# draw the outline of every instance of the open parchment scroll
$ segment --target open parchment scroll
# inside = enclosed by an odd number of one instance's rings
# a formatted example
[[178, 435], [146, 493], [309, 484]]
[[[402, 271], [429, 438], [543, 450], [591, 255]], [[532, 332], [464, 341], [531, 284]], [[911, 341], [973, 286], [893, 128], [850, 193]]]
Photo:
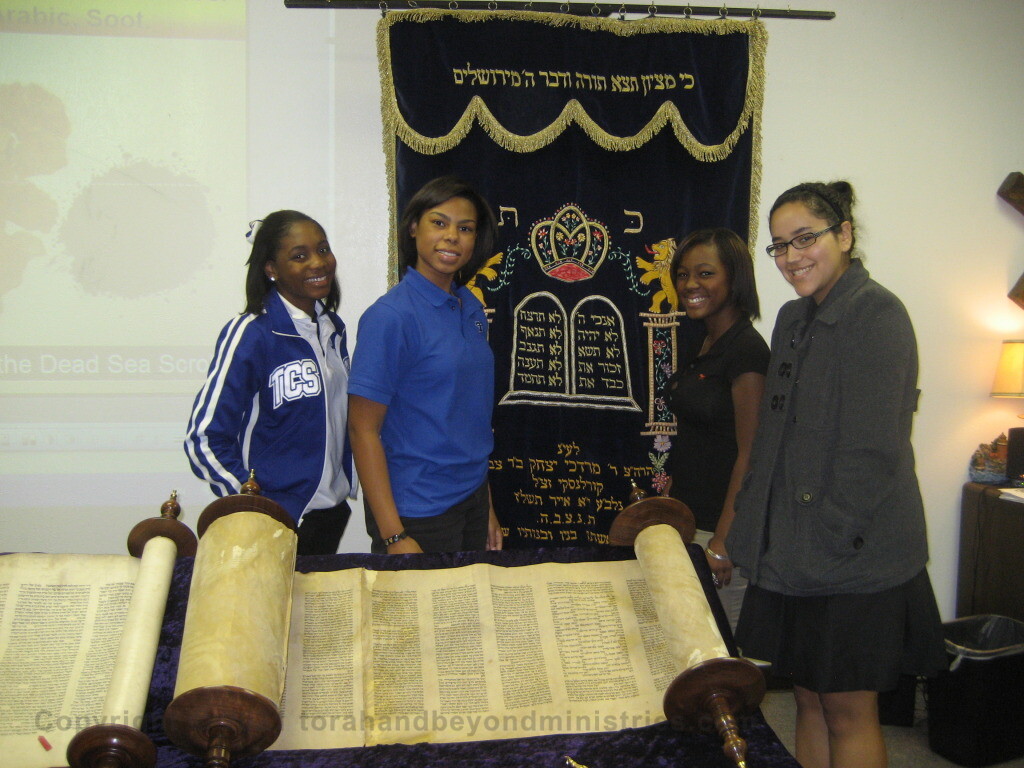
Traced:
[[[483, 564], [440, 570], [373, 571], [360, 568], [287, 576], [292, 585], [277, 594], [249, 578], [217, 590], [237, 601], [240, 613], [280, 614], [288, 626], [286, 651], [280, 637], [263, 638], [285, 674], [270, 673], [268, 694], [281, 708], [284, 729], [272, 748], [333, 748], [391, 742], [462, 741], [637, 727], [663, 721], [662, 698], [669, 683], [688, 665], [727, 653], [687, 553], [674, 529], [656, 525], [637, 538], [637, 560], [566, 564], [548, 563], [512, 568]], [[112, 663], [138, 560], [121, 556], [21, 555], [0, 558], [0, 747], [21, 766], [61, 765], [64, 741], [79, 727], [104, 717], [100, 691], [112, 674], [96, 670]], [[44, 581], [58, 573], [75, 600], [37, 600], [11, 585]], [[42, 659], [48, 685], [29, 667]], [[257, 532], [244, 547], [268, 548]], [[38, 698], [44, 688], [63, 691], [63, 697]], [[27, 654], [24, 639], [31, 633], [37, 653]], [[54, 747], [50, 752], [41, 748], [40, 734]], [[63, 651], [71, 636], [78, 652]], [[238, 652], [235, 661], [257, 655]]]

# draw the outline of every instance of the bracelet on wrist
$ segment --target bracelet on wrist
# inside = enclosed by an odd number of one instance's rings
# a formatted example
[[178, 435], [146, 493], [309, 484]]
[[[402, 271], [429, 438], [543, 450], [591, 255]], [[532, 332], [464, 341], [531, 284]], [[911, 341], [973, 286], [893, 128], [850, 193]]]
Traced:
[[727, 561], [731, 559], [727, 555], [723, 555], [713, 551], [710, 547], [706, 547], [705, 550], [706, 555], [716, 560], [721, 561]]
[[383, 542], [386, 547], [396, 543], [408, 537], [408, 533], [403, 529], [403, 530], [396, 534], [387, 538], [383, 539]]

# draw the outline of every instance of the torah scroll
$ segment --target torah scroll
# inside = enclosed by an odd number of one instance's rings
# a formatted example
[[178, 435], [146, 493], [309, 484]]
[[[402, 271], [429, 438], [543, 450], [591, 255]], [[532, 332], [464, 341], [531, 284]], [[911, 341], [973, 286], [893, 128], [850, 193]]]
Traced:
[[[241, 669], [235, 682], [222, 676], [223, 668], [250, 660], [267, 672], [286, 669], [284, 695], [275, 697], [276, 681], [258, 693], [273, 702], [282, 719], [281, 732], [271, 749], [341, 748], [372, 744], [467, 741], [561, 733], [617, 730], [664, 721], [662, 701], [666, 688], [692, 661], [728, 655], [690, 560], [675, 529], [645, 531], [635, 560], [587, 563], [549, 563], [509, 568], [481, 563], [450, 569], [389, 571], [358, 568], [294, 575], [290, 601], [281, 599], [276, 589], [231, 579], [236, 614], [265, 617], [268, 626], [290, 621], [287, 650], [280, 649], [280, 637], [274, 632], [248, 632], [246, 643], [262, 638], [263, 647], [236, 654], [228, 644], [223, 663], [206, 659], [216, 670], [207, 677], [194, 672], [185, 646], [176, 691], [219, 685], [247, 687], [245, 681], [259, 678], [258, 669]], [[274, 535], [270, 528], [255, 538], [239, 530], [240, 552], [256, 547], [260, 535]], [[207, 586], [201, 546], [192, 588]], [[678, 573], [686, 574], [687, 589], [657, 584], [679, 585]]]

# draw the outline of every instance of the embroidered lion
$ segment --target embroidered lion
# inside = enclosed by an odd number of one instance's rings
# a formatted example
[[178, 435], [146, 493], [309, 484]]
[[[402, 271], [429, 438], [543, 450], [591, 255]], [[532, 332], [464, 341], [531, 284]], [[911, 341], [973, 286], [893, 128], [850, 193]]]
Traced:
[[482, 288], [477, 285], [478, 279], [482, 278], [485, 280], [490, 281], [497, 277], [497, 272], [495, 267], [500, 264], [505, 254], [501, 252], [488, 259], [485, 263], [465, 285], [481, 303], [485, 308], [487, 304]]
[[662, 313], [662, 304], [667, 301], [670, 311], [676, 311], [678, 307], [678, 299], [674, 285], [674, 280], [670, 272], [671, 258], [675, 250], [676, 242], [674, 238], [667, 238], [644, 248], [654, 258], [648, 261], [640, 257], [636, 257], [636, 266], [644, 272], [639, 279], [643, 282], [649, 284], [657, 280], [661, 287], [654, 293], [649, 311], [653, 313]]

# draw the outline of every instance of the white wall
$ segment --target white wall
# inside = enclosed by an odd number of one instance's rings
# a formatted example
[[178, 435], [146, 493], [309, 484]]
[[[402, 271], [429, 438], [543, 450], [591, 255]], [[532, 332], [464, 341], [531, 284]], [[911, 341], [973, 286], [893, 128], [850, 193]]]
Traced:
[[[994, 194], [1007, 173], [1024, 169], [1024, 85], [1019, 76], [1019, 35], [1024, 26], [1024, 3], [1014, 0], [905, 2], [900, 0], [832, 0], [801, 5], [836, 11], [835, 21], [769, 21], [768, 80], [764, 114], [762, 209], [787, 187], [804, 180], [849, 178], [859, 194], [860, 243], [873, 276], [904, 299], [918, 330], [923, 397], [915, 428], [919, 473], [927, 509], [932, 557], [931, 574], [944, 617], [954, 615], [960, 492], [971, 451], [1016, 423], [1017, 403], [987, 397], [1001, 339], [1024, 336], [1024, 313], [1005, 297], [1024, 267], [1024, 218]], [[276, 2], [248, 0], [248, 211], [254, 216], [285, 206], [307, 211], [324, 222], [338, 256], [343, 295], [341, 314], [353, 326], [364, 308], [385, 289], [389, 217], [382, 148], [375, 43], [377, 11], [291, 10]], [[41, 530], [33, 521], [0, 517], [0, 548], [58, 551], [119, 551], [118, 537], [101, 508], [69, 509], [68, 523]], [[191, 522], [211, 496], [169, 452], [161, 460], [159, 480], [178, 484]], [[756, 261], [764, 314], [761, 331], [769, 335], [776, 311], [792, 294], [766, 256]], [[345, 535], [344, 550], [365, 551], [366, 539], [357, 520]], [[235, 304], [228, 303], [222, 318], [208, 328], [209, 344]], [[139, 510], [148, 510], [161, 488], [134, 502]], [[83, 539], [82, 528], [102, 529], [102, 537]], [[763, 217], [757, 252], [769, 241]], [[131, 527], [126, 515], [117, 525]]]

